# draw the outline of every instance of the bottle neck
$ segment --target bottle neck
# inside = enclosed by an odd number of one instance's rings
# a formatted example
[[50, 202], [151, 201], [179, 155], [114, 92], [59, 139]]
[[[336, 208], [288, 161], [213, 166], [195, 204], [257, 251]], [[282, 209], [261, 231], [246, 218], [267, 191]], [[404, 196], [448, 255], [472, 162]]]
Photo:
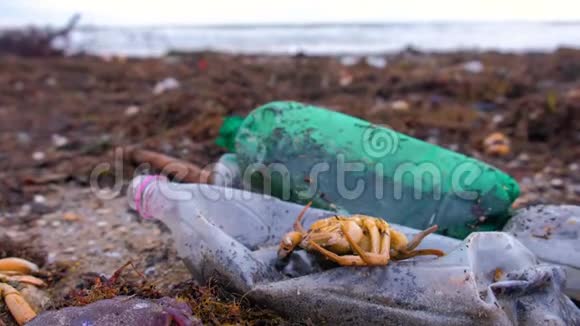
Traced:
[[130, 186], [128, 194], [128, 198], [130, 206], [137, 211], [142, 218], [148, 219], [156, 216], [160, 212], [155, 212], [154, 208], [158, 206], [153, 203], [155, 197], [154, 194], [160, 182], [166, 183], [167, 181], [166, 177], [155, 175], [147, 175], [145, 176], [139, 176], [133, 179]]

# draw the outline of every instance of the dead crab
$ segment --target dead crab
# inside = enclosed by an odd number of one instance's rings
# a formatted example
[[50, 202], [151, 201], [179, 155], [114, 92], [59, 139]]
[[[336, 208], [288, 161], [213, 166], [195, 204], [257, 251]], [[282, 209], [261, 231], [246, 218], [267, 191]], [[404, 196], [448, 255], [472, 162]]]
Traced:
[[3, 298], [8, 308], [15, 320], [19, 325], [23, 325], [35, 317], [36, 313], [18, 290], [8, 283], [22, 283], [40, 287], [46, 286], [44, 281], [28, 274], [38, 271], [38, 265], [23, 259], [11, 257], [9, 258], [0, 259], [0, 298]]
[[316, 221], [311, 226], [309, 230], [305, 231], [301, 222], [306, 211], [312, 203], [308, 203], [301, 212], [294, 223], [294, 230], [286, 234], [281, 241], [278, 253], [279, 259], [284, 259], [294, 251], [297, 246], [309, 251], [318, 252], [330, 260], [342, 266], [382, 266], [387, 265], [390, 259], [401, 260], [422, 255], [444, 256], [443, 252], [436, 249], [415, 249], [425, 237], [437, 230], [437, 224], [417, 234], [410, 242], [404, 234], [390, 227], [388, 223], [381, 219], [364, 215], [354, 215], [350, 217], [334, 216]]

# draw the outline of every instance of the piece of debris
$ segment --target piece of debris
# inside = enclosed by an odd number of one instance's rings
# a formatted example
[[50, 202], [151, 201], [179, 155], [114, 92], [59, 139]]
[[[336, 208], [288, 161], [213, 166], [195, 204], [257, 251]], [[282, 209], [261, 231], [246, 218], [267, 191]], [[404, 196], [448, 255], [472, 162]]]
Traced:
[[384, 68], [387, 64], [387, 60], [384, 57], [380, 56], [369, 56], [365, 57], [366, 62], [369, 66], [380, 69]]
[[53, 145], [57, 148], [61, 148], [66, 146], [69, 142], [68, 138], [58, 134], [54, 134], [52, 135], [52, 139]]
[[469, 61], [464, 63], [462, 66], [464, 71], [476, 74], [481, 73], [484, 69], [484, 64], [479, 61], [474, 61]]
[[80, 15], [76, 14], [71, 17], [66, 25], [60, 29], [42, 28], [31, 27], [23, 29], [11, 29], [5, 30], [0, 33], [0, 54], [7, 54], [30, 57], [62, 56], [66, 49], [58, 48], [54, 45], [60, 40], [67, 40], [80, 19]]
[[397, 101], [393, 101], [390, 105], [391, 109], [392, 109], [396, 111], [408, 111], [410, 108], [410, 106], [407, 101], [401, 100], [395, 100]]
[[45, 197], [42, 195], [36, 194], [38, 195], [34, 195], [33, 199], [34, 203], [41, 204], [45, 204], [46, 202], [46, 197]]
[[212, 181], [211, 172], [203, 169], [191, 163], [181, 160], [159, 153], [147, 150], [126, 148], [125, 151], [134, 163], [138, 165], [140, 164], [147, 163], [152, 167], [165, 175], [171, 175], [176, 180], [189, 183], [211, 183]]
[[509, 154], [511, 150], [509, 138], [502, 133], [498, 132], [494, 132], [485, 138], [483, 142], [484, 148], [485, 153], [489, 155], [498, 156], [505, 156]]
[[345, 66], [352, 66], [356, 64], [360, 61], [360, 57], [356, 56], [343, 56], [341, 57], [340, 58], [340, 63]]
[[179, 88], [180, 87], [180, 83], [175, 78], [171, 77], [170, 77], [158, 82], [154, 87], [153, 92], [154, 95], [159, 95], [167, 91]]
[[36, 272], [40, 269], [37, 265], [27, 260], [15, 257], [10, 257], [6, 258], [0, 259], [0, 272], [5, 272], [9, 271], [16, 272], [24, 274], [28, 274], [34, 272]]
[[340, 86], [344, 87], [348, 86], [352, 83], [353, 79], [353, 75], [347, 70], [345, 69], [340, 71], [339, 84]]
[[563, 180], [559, 178], [556, 178], [551, 180], [550, 185], [554, 188], [558, 189], [562, 189], [564, 186], [564, 182]]
[[35, 151], [37, 152], [33, 152], [32, 156], [33, 160], [37, 161], [41, 161], [45, 160], [46, 156], [46, 154], [45, 153], [40, 151]]
[[63, 219], [68, 222], [75, 222], [81, 220], [80, 215], [77, 214], [73, 212], [67, 212], [63, 215]]
[[201, 321], [192, 315], [191, 309], [187, 304], [171, 298], [166, 297], [158, 299], [151, 299], [133, 298], [129, 296], [121, 296], [102, 300], [80, 307], [69, 307], [54, 311], [50, 311], [44, 312], [27, 324], [31, 326], [60, 325], [72, 325], [76, 326], [91, 325], [102, 325], [115, 326], [136, 325], [143, 326], [174, 325], [185, 326], [202, 325]]
[[129, 117], [133, 116], [139, 113], [140, 109], [140, 107], [135, 105], [130, 105], [132, 106], [127, 107], [125, 111], [125, 115]]
[[15, 321], [20, 325], [24, 325], [31, 320], [36, 317], [36, 313], [28, 303], [23, 297], [21, 293], [13, 287], [5, 283], [0, 280], [0, 296], [4, 301]]
[[41, 287], [47, 286], [44, 281], [28, 274], [38, 271], [38, 266], [32, 262], [19, 258], [11, 257], [0, 259], [0, 296], [4, 301], [7, 307], [14, 319], [19, 325], [23, 325], [35, 317], [36, 313], [18, 290], [7, 283], [23, 283]]

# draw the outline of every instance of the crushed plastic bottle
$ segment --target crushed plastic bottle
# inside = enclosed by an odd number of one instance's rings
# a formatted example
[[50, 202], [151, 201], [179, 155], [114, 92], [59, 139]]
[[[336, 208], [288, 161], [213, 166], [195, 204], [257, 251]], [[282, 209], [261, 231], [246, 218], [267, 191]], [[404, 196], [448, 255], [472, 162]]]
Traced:
[[[345, 114], [313, 106], [292, 102], [273, 102], [256, 109], [240, 123], [239, 116], [233, 121], [226, 120], [217, 142], [231, 148], [235, 143], [235, 157], [227, 156], [228, 166], [238, 165], [231, 174], [240, 180], [243, 189], [269, 194], [282, 199], [304, 204], [312, 199], [317, 207], [338, 211], [388, 217], [389, 221], [419, 229], [438, 223], [441, 234], [462, 238], [475, 231], [500, 230], [507, 221], [511, 204], [519, 196], [519, 187], [516, 181], [501, 171], [480, 161]], [[229, 185], [227, 178], [221, 178], [217, 185]]]
[[504, 232], [509, 232], [536, 255], [540, 261], [561, 266], [567, 273], [566, 294], [580, 302], [580, 207], [569, 205], [537, 205], [516, 211], [515, 215], [504, 228]]
[[[421, 243], [420, 248], [439, 248], [448, 254], [442, 258], [418, 257], [411, 260], [393, 262], [381, 267], [325, 267], [319, 256], [299, 251], [293, 254], [290, 264], [280, 266], [276, 260], [279, 240], [289, 230], [303, 206], [283, 201], [266, 195], [212, 185], [171, 183], [161, 177], [141, 176], [133, 180], [128, 191], [129, 204], [144, 217], [153, 217], [163, 222], [171, 229], [178, 252], [197, 281], [218, 280], [257, 303], [273, 309], [295, 321], [309, 320], [315, 323], [347, 324], [460, 325], [536, 325], [540, 324], [573, 325], [580, 323], [580, 311], [562, 292], [565, 282], [565, 273], [560, 267], [538, 263], [534, 255], [515, 238], [503, 232], [473, 233], [464, 242], [437, 235], [430, 235]], [[304, 223], [306, 228], [315, 221], [334, 213], [314, 208], [306, 212]], [[418, 231], [401, 226], [391, 225], [410, 236]]]

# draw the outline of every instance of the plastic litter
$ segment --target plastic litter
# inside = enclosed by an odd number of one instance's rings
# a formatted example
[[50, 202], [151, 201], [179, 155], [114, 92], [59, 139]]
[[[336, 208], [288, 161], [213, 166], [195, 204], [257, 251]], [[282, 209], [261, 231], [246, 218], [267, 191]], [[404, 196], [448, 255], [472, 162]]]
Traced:
[[463, 65], [462, 66], [465, 71], [468, 72], [476, 74], [482, 73], [485, 67], [480, 61], [473, 60], [475, 61], [470, 61], [463, 63]]
[[154, 86], [153, 93], [155, 95], [159, 95], [167, 91], [179, 88], [181, 86], [180, 85], [179, 81], [172, 77], [168, 77], [160, 81]]
[[561, 266], [566, 272], [567, 277], [566, 288], [566, 293], [573, 298], [580, 301], [580, 207], [568, 205], [537, 205], [529, 208], [518, 210], [516, 214], [504, 228], [504, 231], [512, 234], [524, 245], [534, 253], [540, 261]]
[[352, 66], [357, 64], [362, 59], [358, 56], [342, 56], [339, 61], [340, 61], [341, 64], [345, 66]]
[[482, 162], [377, 125], [337, 112], [293, 102], [272, 102], [251, 112], [240, 125], [237, 132], [231, 131], [240, 120], [237, 116], [233, 122], [226, 121], [217, 142], [223, 144], [235, 144], [235, 159], [228, 157], [229, 166], [238, 163], [243, 189], [269, 194], [282, 199], [304, 204], [312, 199], [317, 207], [338, 211], [380, 216], [388, 212], [390, 222], [421, 229], [433, 224], [439, 224], [440, 233], [462, 239], [472, 232], [480, 230], [500, 230], [509, 218], [510, 205], [519, 196], [519, 188], [515, 180], [504, 173]]
[[387, 64], [387, 59], [381, 56], [368, 56], [364, 58], [366, 62], [369, 66], [380, 69], [384, 68]]
[[128, 325], [150, 326], [167, 325], [176, 325], [185, 326], [202, 325], [201, 321], [193, 317], [191, 309], [186, 303], [180, 302], [170, 298], [165, 298], [150, 300], [120, 296], [112, 299], [102, 300], [96, 302], [82, 307], [69, 307], [54, 311], [48, 311], [43, 313], [27, 324], [31, 326], [61, 325], [76, 326], [99, 325], [117, 326]]
[[[437, 235], [428, 236], [419, 246], [425, 248], [439, 248], [449, 253], [440, 259], [425, 257], [392, 263], [384, 267], [344, 267], [328, 268], [327, 262], [314, 255], [299, 251], [292, 255], [289, 264], [281, 265], [276, 258], [277, 245], [282, 235], [291, 229], [295, 218], [303, 206], [287, 202], [265, 195], [211, 185], [171, 183], [160, 177], [141, 176], [134, 179], [129, 188], [128, 195], [130, 206], [140, 212], [141, 216], [158, 218], [171, 229], [177, 249], [195, 278], [203, 283], [210, 279], [218, 280], [256, 302], [267, 306], [297, 321], [309, 320], [315, 323], [344, 324], [461, 325], [471, 324], [484, 325], [574, 325], [580, 323], [580, 310], [561, 292], [565, 282], [565, 272], [559, 267], [538, 263], [534, 255], [512, 236], [500, 232], [474, 233], [458, 245], [456, 240]], [[332, 212], [312, 208], [305, 215], [304, 226], [308, 226], [315, 220], [329, 216]], [[410, 236], [417, 231], [401, 226], [393, 226]]]

